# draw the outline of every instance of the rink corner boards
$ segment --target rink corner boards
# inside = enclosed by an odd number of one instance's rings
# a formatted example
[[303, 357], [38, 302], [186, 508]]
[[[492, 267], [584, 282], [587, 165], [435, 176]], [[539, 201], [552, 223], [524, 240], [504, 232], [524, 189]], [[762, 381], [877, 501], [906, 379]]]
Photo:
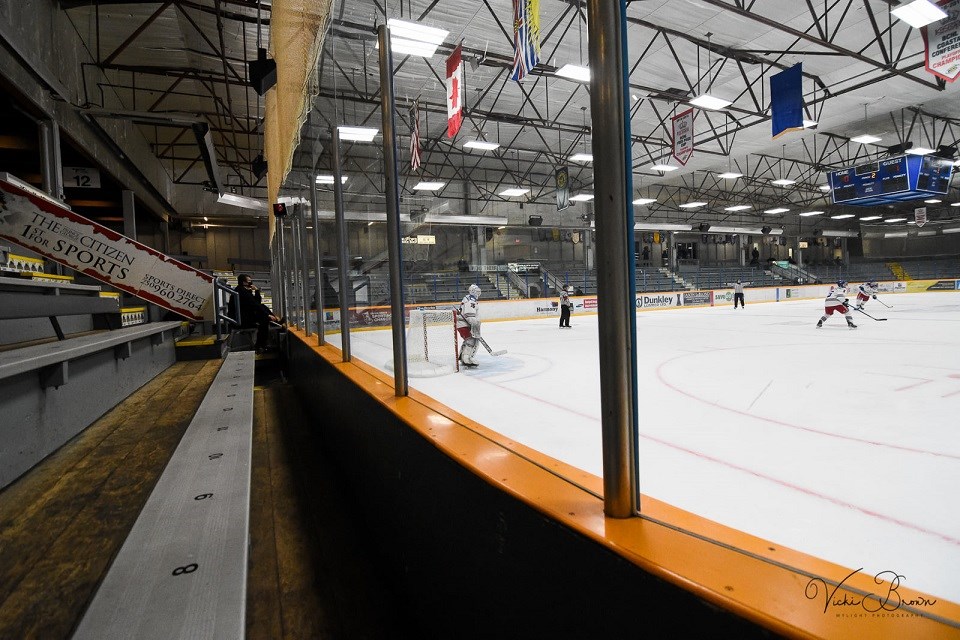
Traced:
[[[552, 613], [559, 632], [570, 633], [581, 616], [593, 616], [590, 629], [636, 627], [650, 612], [669, 617], [686, 630], [735, 631], [741, 637], [769, 637], [769, 632], [790, 638], [960, 638], [960, 605], [880, 581], [866, 574], [788, 549], [641, 495], [641, 515], [626, 519], [608, 518], [603, 512], [602, 479], [521, 445], [411, 388], [407, 397], [396, 397], [393, 377], [359, 360], [343, 363], [340, 350], [330, 345], [318, 346], [301, 331], [291, 329], [290, 376], [304, 401], [315, 405], [318, 425], [360, 495], [378, 505], [368, 525], [376, 528], [378, 538], [391, 539], [390, 550], [404, 559], [394, 568], [417, 594], [438, 593], [442, 601], [423, 604], [430, 618], [449, 616], [451, 626], [470, 619], [470, 590], [485, 604], [474, 633], [517, 627], [522, 610], [539, 621]], [[540, 601], [539, 593], [550, 593], [549, 601]]]

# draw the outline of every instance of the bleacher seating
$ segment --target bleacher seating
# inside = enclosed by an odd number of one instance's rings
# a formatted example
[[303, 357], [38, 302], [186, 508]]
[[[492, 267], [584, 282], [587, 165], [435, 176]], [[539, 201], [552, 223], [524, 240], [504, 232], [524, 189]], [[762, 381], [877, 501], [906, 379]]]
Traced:
[[760, 287], [777, 286], [783, 284], [782, 279], [756, 267], [742, 267], [738, 265], [709, 267], [687, 264], [678, 267], [678, 273], [689, 286], [694, 289], [718, 289], [727, 288], [739, 279], [746, 287]]
[[229, 354], [90, 604], [73, 636], [74, 640], [114, 638], [241, 638], [245, 637], [253, 411], [254, 357], [250, 352]]
[[489, 280], [483, 272], [471, 271], [451, 271], [449, 272], [422, 272], [411, 274], [406, 274], [404, 297], [407, 304], [412, 304], [446, 302], [455, 302], [460, 301], [471, 284], [476, 284], [482, 289], [481, 299], [501, 299], [505, 297]]
[[9, 277], [0, 277], [0, 321], [31, 320], [27, 323], [9, 323], [5, 325], [0, 344], [18, 343], [49, 336], [49, 329], [42, 332], [42, 326], [32, 319], [39, 318], [49, 318], [53, 331], [59, 339], [64, 339], [65, 333], [58, 318], [65, 316], [87, 316], [86, 321], [73, 327], [73, 332], [102, 328], [115, 328], [121, 326], [121, 312], [118, 295], [102, 291], [100, 286], [74, 284], [68, 279]]

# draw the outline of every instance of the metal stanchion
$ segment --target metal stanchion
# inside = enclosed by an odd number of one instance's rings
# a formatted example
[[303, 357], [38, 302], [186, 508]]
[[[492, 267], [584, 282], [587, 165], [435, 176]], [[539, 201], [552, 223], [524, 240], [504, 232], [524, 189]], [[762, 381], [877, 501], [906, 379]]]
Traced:
[[348, 273], [348, 241], [343, 202], [339, 134], [338, 128], [334, 124], [332, 134], [332, 157], [334, 184], [335, 214], [337, 229], [338, 256], [339, 270], [339, 293], [341, 344], [342, 359], [345, 363], [351, 360], [350, 339], [349, 293], [350, 289]]
[[312, 182], [310, 188], [310, 198], [311, 216], [313, 228], [313, 250], [315, 277], [314, 303], [317, 311], [317, 320], [316, 324], [318, 345], [325, 345], [323, 301], [322, 256], [321, 258], [319, 217], [315, 177], [311, 176]]

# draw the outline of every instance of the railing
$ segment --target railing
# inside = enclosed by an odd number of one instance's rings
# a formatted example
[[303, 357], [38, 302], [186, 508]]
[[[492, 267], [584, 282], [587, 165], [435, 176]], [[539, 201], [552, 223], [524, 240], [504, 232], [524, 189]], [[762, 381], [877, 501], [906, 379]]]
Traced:
[[[239, 296], [238, 292], [227, 285], [223, 280], [218, 278], [214, 282], [215, 291], [214, 300], [216, 313], [214, 323], [218, 343], [222, 341], [224, 330], [224, 322], [228, 326], [234, 326], [239, 327], [241, 323]], [[236, 317], [234, 318], [230, 313], [234, 313]], [[231, 310], [231, 302], [233, 309]]]

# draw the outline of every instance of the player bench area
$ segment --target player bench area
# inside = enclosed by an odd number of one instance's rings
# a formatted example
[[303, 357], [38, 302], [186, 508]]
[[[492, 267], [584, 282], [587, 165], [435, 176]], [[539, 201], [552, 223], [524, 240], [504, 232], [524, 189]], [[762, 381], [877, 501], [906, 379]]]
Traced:
[[254, 371], [255, 358], [252, 352], [230, 352], [86, 611], [74, 635], [74, 639], [203, 637], [207, 638], [244, 638], [249, 528]]

